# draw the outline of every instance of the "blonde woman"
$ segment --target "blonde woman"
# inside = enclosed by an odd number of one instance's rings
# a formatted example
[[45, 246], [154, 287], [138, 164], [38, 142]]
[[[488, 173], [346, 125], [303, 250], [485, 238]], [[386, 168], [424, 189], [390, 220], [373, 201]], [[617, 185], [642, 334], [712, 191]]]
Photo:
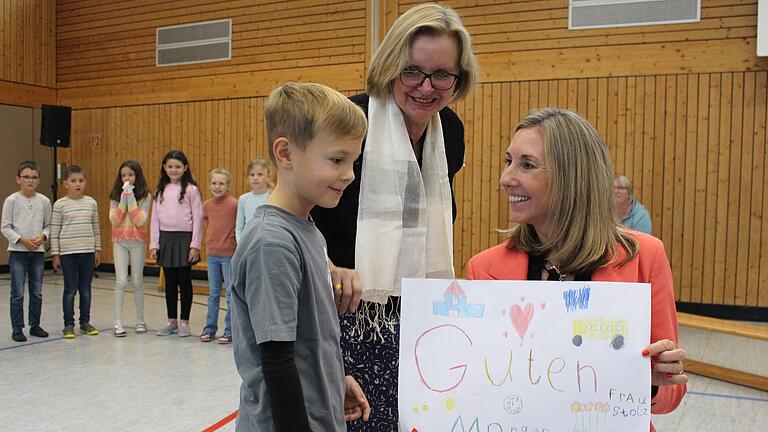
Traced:
[[[396, 20], [372, 60], [367, 77], [367, 93], [350, 98], [366, 112], [369, 125], [362, 153], [354, 165], [355, 181], [348, 187], [335, 209], [315, 208], [311, 215], [327, 241], [329, 257], [336, 267], [331, 271], [340, 313], [355, 310], [358, 300], [357, 294], [362, 288], [362, 303], [357, 313], [342, 316], [342, 348], [347, 369], [362, 385], [374, 409], [370, 421], [350, 424], [349, 431], [395, 431], [398, 423], [397, 403], [400, 285], [402, 277], [453, 277], [452, 224], [456, 213], [451, 181], [464, 164], [464, 129], [461, 120], [447, 105], [465, 98], [478, 79], [478, 66], [472, 51], [470, 37], [457, 13], [449, 7], [425, 3], [409, 10]], [[355, 268], [359, 273], [359, 278], [344, 268]]]
[[517, 225], [509, 231], [509, 240], [472, 257], [467, 265], [467, 278], [473, 279], [518, 280], [558, 280], [635, 282], [651, 284], [651, 344], [639, 355], [651, 356], [652, 380], [652, 414], [669, 413], [678, 406], [686, 391], [687, 376], [683, 372], [684, 350], [678, 347], [678, 333], [671, 268], [661, 241], [650, 235], [621, 228], [613, 218], [612, 163], [603, 140], [586, 120], [571, 111], [549, 108], [533, 112], [520, 122], [507, 150], [500, 185], [509, 196], [510, 219]]

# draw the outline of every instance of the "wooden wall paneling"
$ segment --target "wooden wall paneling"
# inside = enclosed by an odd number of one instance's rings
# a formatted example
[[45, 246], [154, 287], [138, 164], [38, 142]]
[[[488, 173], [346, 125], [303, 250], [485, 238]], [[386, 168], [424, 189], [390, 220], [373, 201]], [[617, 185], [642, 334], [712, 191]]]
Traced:
[[606, 111], [605, 116], [605, 132], [604, 139], [609, 151], [611, 159], [613, 163], [614, 174], [617, 168], [615, 164], [616, 158], [617, 146], [616, 134], [618, 119], [617, 105], [618, 101], [618, 80], [614, 78], [607, 79], [606, 97], [605, 106]]
[[738, 222], [739, 226], [738, 234], [738, 265], [736, 269], [737, 276], [735, 304], [745, 306], [747, 305], [748, 279], [750, 272], [750, 237], [752, 237], [751, 214], [753, 179], [752, 175], [754, 132], [755, 100], [755, 72], [745, 72], [744, 76], [742, 121], [740, 125], [742, 145], [740, 171], [741, 175], [739, 193], [740, 197]]
[[644, 78], [643, 124], [642, 131], [640, 135], [642, 142], [636, 150], [636, 156], [640, 164], [640, 176], [637, 180], [640, 188], [636, 192], [640, 200], [647, 208], [649, 214], [653, 215], [653, 204], [656, 200], [652, 198], [654, 191], [652, 188], [653, 183], [654, 153], [654, 148], [656, 140], [654, 133], [655, 127], [656, 93], [656, 77], [649, 76]]
[[621, 77], [616, 79], [616, 92], [617, 90], [616, 105], [617, 116], [616, 125], [616, 136], [614, 142], [615, 149], [613, 153], [614, 171], [616, 175], [625, 175], [624, 155], [626, 151], [626, 146], [627, 113], [626, 108], [628, 103], [627, 98], [627, 77]]
[[695, 203], [696, 150], [696, 145], [698, 94], [698, 80], [696, 75], [688, 74], [687, 79], [687, 99], [686, 106], [684, 150], [685, 157], [684, 164], [684, 179], [683, 183], [684, 195], [683, 205], [684, 209], [683, 224], [680, 228], [683, 234], [681, 263], [681, 299], [685, 301], [692, 301], [692, 277], [693, 255], [693, 243], [695, 232], [695, 213], [694, 209]]
[[482, 215], [483, 204], [481, 201], [482, 197], [481, 188], [481, 181], [483, 174], [484, 146], [484, 131], [485, 107], [484, 103], [486, 90], [486, 84], [481, 84], [474, 92], [474, 96], [472, 100], [474, 106], [473, 111], [473, 120], [471, 126], [473, 130], [472, 153], [472, 158], [469, 160], [472, 166], [472, 172], [470, 186], [471, 205], [470, 209], [471, 217], [470, 221], [471, 233], [470, 237], [471, 241], [467, 244], [466, 259], [467, 261], [475, 252], [480, 250], [481, 231]]
[[597, 128], [598, 122], [598, 109], [597, 97], [598, 91], [596, 78], [590, 78], [586, 80], [587, 90], [587, 102], [586, 109], [584, 113], [585, 116], [595, 128]]
[[[756, 118], [756, 141], [760, 142], [763, 148], [762, 155], [763, 179], [762, 184], [762, 196], [761, 198], [762, 206], [756, 208], [760, 215], [765, 215], [768, 208], [768, 188], [765, 184], [768, 177], [768, 173], [765, 172], [765, 166], [768, 161], [768, 137], [766, 131], [766, 126], [768, 123], [768, 110], [765, 109], [767, 96], [765, 87], [768, 85], [768, 79], [765, 73], [758, 73], [758, 85], [759, 91], [756, 105], [758, 108]], [[768, 271], [765, 264], [768, 263], [768, 228], [763, 226], [761, 231], [759, 261], [760, 259], [757, 300], [758, 307], [764, 307], [768, 306], [768, 293], [765, 288], [768, 284]], [[757, 159], [756, 163], [760, 163], [761, 155], [757, 153]], [[766, 219], [761, 217], [763, 224]]]
[[738, 279], [737, 277], [739, 256], [738, 245], [740, 194], [740, 172], [742, 148], [741, 144], [742, 130], [741, 126], [743, 109], [743, 73], [734, 73], [733, 76], [730, 127], [730, 151], [731, 155], [729, 173], [728, 214], [728, 231], [726, 248], [728, 253], [726, 260], [726, 268], [730, 274], [726, 275], [724, 304], [731, 305], [738, 304], [736, 296]]
[[633, 139], [631, 147], [631, 154], [627, 155], [628, 160], [631, 160], [630, 180], [635, 184], [635, 193], [643, 200], [643, 150], [645, 146], [645, 116], [646, 94], [645, 90], [646, 86], [646, 77], [636, 77], [635, 97], [633, 111], [634, 120]]
[[653, 113], [653, 143], [651, 155], [651, 159], [653, 164], [652, 173], [652, 182], [648, 183], [649, 189], [646, 194], [654, 198], [647, 203], [650, 207], [649, 211], [652, 218], [653, 231], [657, 237], [661, 237], [661, 228], [663, 224], [664, 180], [665, 173], [664, 166], [664, 148], [665, 107], [666, 97], [665, 93], [666, 87], [666, 76], [660, 76], [655, 78], [655, 87], [653, 99], [655, 106]]
[[491, 84], [483, 84], [482, 111], [482, 138], [480, 151], [482, 155], [482, 173], [479, 180], [475, 198], [479, 201], [475, 207], [481, 210], [478, 222], [480, 229], [476, 245], [472, 250], [473, 255], [486, 247], [490, 244], [490, 233], [495, 229], [491, 222], [491, 205], [492, 183], [495, 175], [492, 171], [492, 162], [495, 158], [495, 149], [498, 144], [494, 145], [493, 136], [494, 128], [498, 120], [498, 111], [493, 107], [494, 98], [498, 98], [498, 93], [494, 91], [498, 88]]
[[684, 221], [684, 187], [685, 175], [686, 123], [688, 76], [678, 74], [677, 79], [676, 107], [677, 107], [675, 127], [675, 161], [673, 173], [674, 177], [674, 199], [675, 207], [673, 217], [673, 227], [677, 227], [674, 231], [671, 249], [669, 253], [673, 273], [675, 280], [676, 300], [683, 300], [680, 275], [683, 270], [682, 262], [683, 234], [682, 228]]
[[663, 200], [662, 204], [663, 212], [660, 234], [663, 241], [664, 239], [667, 256], [671, 258], [672, 248], [673, 228], [674, 213], [678, 204], [674, 199], [674, 195], [675, 183], [672, 177], [674, 172], [675, 164], [676, 134], [676, 114], [677, 76], [666, 76], [665, 98], [663, 116], [664, 114], [664, 123], [663, 168], [665, 175], [663, 187]]
[[[49, 24], [51, 18], [55, 13], [55, 0], [29, 0], [25, 1], [3, 0], [0, 4], [0, 80], [18, 84], [40, 87], [51, 88], [55, 87], [55, 53], [47, 49], [55, 37], [55, 31]], [[37, 106], [30, 104], [24, 104], [24, 106]]]
[[508, 197], [500, 187], [499, 182], [502, 171], [505, 167], [504, 160], [511, 132], [510, 115], [510, 83], [494, 84], [494, 112], [497, 112], [497, 121], [492, 138], [492, 149], [490, 153], [492, 158], [491, 167], [491, 193], [490, 197], [491, 205], [491, 222], [490, 245], [496, 244], [502, 241], [502, 236], [499, 235], [498, 230], [506, 229], [508, 225]]
[[637, 88], [642, 86], [642, 77], [627, 77], [626, 102], [626, 118], [625, 141], [625, 148], [623, 154], [619, 156], [622, 160], [623, 168], [621, 174], [626, 176], [634, 183], [636, 182], [634, 169], [635, 165], [634, 153], [636, 149], [635, 140], [639, 129], [637, 108], [639, 95], [644, 94]]
[[547, 107], [560, 107], [558, 102], [559, 100], [559, 93], [558, 95], [559, 87], [559, 83], [563, 80], [549, 80], [548, 85], [548, 96]]
[[752, 134], [754, 139], [753, 146], [753, 156], [750, 161], [752, 173], [750, 216], [750, 224], [747, 290], [745, 301], [746, 305], [758, 305], [760, 295], [760, 273], [763, 266], [767, 261], [760, 262], [761, 232], [767, 230], [763, 225], [763, 194], [765, 187], [765, 169], [763, 161], [766, 150], [766, 92], [766, 71], [755, 73], [755, 87], [754, 116]]
[[595, 126], [601, 136], [607, 144], [608, 126], [609, 117], [608, 110], [608, 104], [607, 102], [609, 97], [608, 86], [608, 78], [605, 77], [597, 79], [596, 90], [597, 91], [596, 98], [596, 121]]
[[718, 245], [716, 241], [717, 209], [718, 204], [717, 193], [719, 175], [718, 170], [718, 163], [720, 112], [721, 79], [719, 74], [709, 74], [709, 88], [701, 91], [708, 90], [708, 109], [707, 142], [706, 182], [704, 186], [706, 195], [706, 207], [704, 221], [704, 259], [702, 267], [702, 293], [701, 302], [712, 304], [713, 300], [715, 287], [715, 258]]
[[701, 303], [703, 295], [703, 286], [705, 278], [703, 274], [705, 270], [703, 263], [706, 252], [706, 222], [707, 198], [706, 189], [708, 173], [707, 168], [708, 134], [709, 112], [709, 96], [710, 78], [709, 74], [699, 74], [698, 79], [698, 86], [697, 91], [698, 97], [696, 125], [695, 161], [694, 176], [689, 180], [693, 183], [694, 197], [693, 222], [693, 236], [689, 241], [692, 245], [693, 251], [691, 273], [691, 301]]
[[715, 254], [713, 304], [725, 304], [725, 293], [726, 282], [732, 273], [724, 271], [729, 262], [728, 257], [733, 254], [727, 249], [729, 228], [729, 209], [727, 204], [729, 200], [729, 171], [731, 154], [730, 149], [730, 125], [732, 101], [732, 73], [722, 73], [720, 77], [720, 108], [718, 146], [718, 176], [717, 199], [718, 203], [715, 230], [717, 248]]

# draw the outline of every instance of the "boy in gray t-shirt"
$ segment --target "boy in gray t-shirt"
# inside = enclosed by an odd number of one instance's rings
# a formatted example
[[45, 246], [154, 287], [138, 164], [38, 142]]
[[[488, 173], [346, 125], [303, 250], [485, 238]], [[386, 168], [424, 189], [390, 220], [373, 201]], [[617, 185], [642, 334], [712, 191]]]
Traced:
[[339, 341], [340, 334], [337, 307], [338, 294], [334, 296], [324, 238], [308, 216], [313, 206], [333, 207], [354, 178], [352, 166], [359, 155], [366, 128], [364, 113], [343, 95], [323, 85], [294, 83], [281, 86], [273, 91], [265, 106], [270, 156], [277, 169], [277, 186], [265, 205], [260, 207], [246, 226], [232, 260], [232, 318], [235, 362], [242, 379], [239, 411], [236, 430], [266, 432], [345, 432], [345, 421], [369, 417], [370, 407], [359, 385], [351, 376], [345, 376]]

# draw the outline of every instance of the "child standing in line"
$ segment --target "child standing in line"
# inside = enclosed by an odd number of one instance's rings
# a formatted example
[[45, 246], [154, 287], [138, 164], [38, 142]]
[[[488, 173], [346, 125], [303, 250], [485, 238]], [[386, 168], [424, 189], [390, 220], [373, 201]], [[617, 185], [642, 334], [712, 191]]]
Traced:
[[[202, 209], [200, 193], [193, 178], [186, 155], [178, 149], [167, 153], [163, 159], [160, 176], [153, 200], [150, 239], [150, 257], [157, 260], [165, 275], [165, 292], [168, 320], [167, 324], [158, 330], [157, 336], [166, 336], [177, 332], [180, 337], [191, 336], [189, 321], [193, 295], [191, 277], [191, 266], [200, 261], [200, 252], [202, 229]], [[180, 290], [181, 306], [180, 321], [177, 311], [177, 300]]]
[[265, 205], [258, 208], [243, 234], [232, 261], [233, 271], [232, 297], [235, 362], [242, 381], [236, 431], [263, 430], [345, 432], [347, 421], [369, 417], [370, 407], [359, 385], [351, 376], [345, 376], [339, 340], [340, 332], [337, 304], [341, 288], [334, 294], [324, 238], [308, 215], [314, 205], [336, 207], [344, 189], [354, 180], [353, 163], [359, 155], [366, 130], [366, 120], [362, 110], [340, 93], [320, 84], [286, 84], [273, 91], [265, 106], [265, 112], [271, 158], [279, 173], [277, 186]]
[[213, 197], [203, 203], [203, 220], [207, 227], [206, 232], [206, 238], [209, 290], [207, 321], [200, 337], [201, 342], [209, 342], [214, 339], [218, 328], [218, 321], [220, 298], [222, 290], [222, 278], [224, 283], [227, 307], [224, 334], [217, 339], [219, 344], [228, 344], [232, 342], [230, 307], [231, 288], [230, 283], [230, 262], [237, 245], [235, 237], [235, 220], [239, 201], [228, 193], [231, 182], [231, 175], [226, 169], [214, 168], [210, 173], [210, 180], [209, 187]]
[[251, 160], [247, 168], [248, 172], [248, 181], [252, 188], [252, 192], [247, 192], [241, 195], [238, 200], [236, 232], [236, 239], [239, 240], [241, 234], [244, 229], [246, 224], [252, 217], [256, 209], [266, 201], [272, 186], [270, 182], [268, 163], [262, 159]]
[[63, 184], [67, 194], [54, 203], [51, 221], [51, 252], [54, 270], [62, 270], [64, 279], [64, 289], [62, 302], [64, 323], [65, 327], [63, 331], [65, 339], [75, 339], [74, 324], [74, 299], [79, 292], [80, 332], [87, 335], [98, 335], [98, 330], [90, 324], [91, 285], [94, 268], [100, 264], [99, 252], [101, 248], [101, 240], [99, 227], [97, 202], [91, 197], [84, 195], [86, 184], [85, 174], [81, 167], [73, 165], [65, 168]]
[[110, 211], [109, 215], [112, 226], [113, 251], [116, 281], [114, 297], [114, 321], [113, 334], [117, 337], [124, 337], [126, 333], [121, 320], [124, 292], [127, 282], [129, 262], [136, 307], [136, 333], [143, 333], [147, 331], [143, 313], [143, 270], [146, 253], [147, 222], [151, 201], [151, 197], [140, 163], [131, 159], [121, 163], [110, 196]]
[[10, 309], [12, 332], [12, 339], [17, 342], [23, 342], [27, 340], [23, 332], [24, 322], [23, 310], [24, 296], [24, 283], [27, 278], [30, 299], [28, 308], [29, 330], [30, 335], [38, 337], [48, 337], [48, 333], [40, 326], [40, 319], [42, 300], [42, 282], [44, 266], [45, 241], [50, 237], [51, 203], [46, 196], [36, 192], [40, 177], [39, 166], [33, 161], [23, 161], [18, 165], [16, 180], [21, 189], [7, 197], [3, 204], [2, 217], [2, 234], [8, 239], [9, 263], [11, 276]]

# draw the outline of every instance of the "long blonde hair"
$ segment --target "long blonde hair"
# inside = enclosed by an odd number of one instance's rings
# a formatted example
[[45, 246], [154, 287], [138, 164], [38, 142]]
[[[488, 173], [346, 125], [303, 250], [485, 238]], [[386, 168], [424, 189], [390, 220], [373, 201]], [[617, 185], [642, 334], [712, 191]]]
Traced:
[[557, 108], [546, 108], [531, 112], [517, 125], [515, 132], [527, 128], [536, 128], [543, 136], [545, 159], [549, 180], [547, 195], [549, 200], [547, 223], [554, 228], [547, 243], [542, 244], [533, 226], [528, 224], [521, 224], [510, 229], [508, 247], [546, 256], [564, 272], [577, 274], [590, 273], [615, 259], [618, 243], [627, 253], [627, 257], [619, 265], [624, 265], [636, 256], [638, 249], [637, 241], [628, 234], [620, 230], [614, 219], [613, 208], [613, 171], [612, 162], [604, 141], [588, 121], [574, 112]]

